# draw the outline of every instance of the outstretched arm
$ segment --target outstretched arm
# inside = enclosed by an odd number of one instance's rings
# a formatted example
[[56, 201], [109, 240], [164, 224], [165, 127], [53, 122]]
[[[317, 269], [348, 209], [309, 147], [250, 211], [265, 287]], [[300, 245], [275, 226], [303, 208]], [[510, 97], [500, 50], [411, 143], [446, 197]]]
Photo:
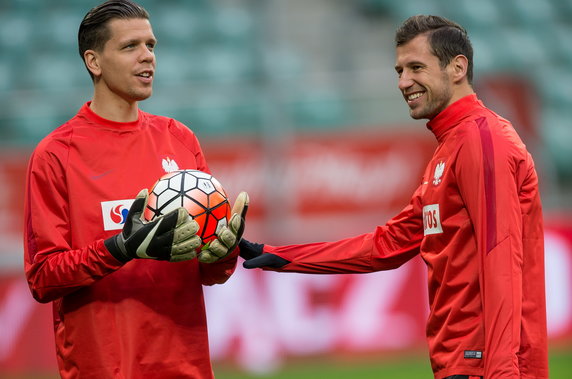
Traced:
[[320, 274], [347, 273], [361, 273], [393, 269], [398, 267], [419, 253], [419, 249], [423, 235], [423, 230], [420, 197], [420, 189], [418, 189], [407, 207], [385, 225], [377, 227], [373, 232], [333, 242], [323, 242], [297, 245], [279, 246], [264, 245], [243, 240], [240, 246], [240, 254], [246, 261], [242, 264], [246, 268], [259, 268], [287, 272], [315, 273]]

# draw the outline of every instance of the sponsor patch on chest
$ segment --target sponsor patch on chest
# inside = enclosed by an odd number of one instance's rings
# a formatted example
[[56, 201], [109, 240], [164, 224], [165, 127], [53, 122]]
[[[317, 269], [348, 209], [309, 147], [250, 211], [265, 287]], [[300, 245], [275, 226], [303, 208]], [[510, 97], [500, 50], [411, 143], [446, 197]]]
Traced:
[[443, 232], [441, 224], [439, 208], [439, 204], [431, 204], [423, 207], [423, 217], [424, 231], [424, 235], [438, 234]]
[[134, 199], [124, 199], [126, 200], [105, 201], [101, 203], [103, 222], [104, 230], [121, 230], [123, 227], [126, 220], [129, 209], [133, 203]]

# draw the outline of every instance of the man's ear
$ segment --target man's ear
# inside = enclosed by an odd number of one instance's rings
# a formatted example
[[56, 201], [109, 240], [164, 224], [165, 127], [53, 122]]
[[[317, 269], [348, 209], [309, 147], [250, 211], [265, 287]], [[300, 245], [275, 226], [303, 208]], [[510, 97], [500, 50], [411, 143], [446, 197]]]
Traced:
[[101, 75], [101, 68], [99, 62], [99, 54], [93, 50], [86, 50], [84, 53], [84, 61], [87, 68], [92, 74], [95, 78]]
[[451, 70], [452, 68], [453, 79], [456, 84], [463, 80], [467, 78], [468, 66], [468, 60], [466, 56], [460, 54], [453, 58], [450, 64]]

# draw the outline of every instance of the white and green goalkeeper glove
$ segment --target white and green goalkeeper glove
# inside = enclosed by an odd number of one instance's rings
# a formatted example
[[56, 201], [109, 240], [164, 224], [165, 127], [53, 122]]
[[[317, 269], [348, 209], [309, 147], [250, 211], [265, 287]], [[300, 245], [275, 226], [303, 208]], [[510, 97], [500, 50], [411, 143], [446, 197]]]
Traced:
[[203, 263], [213, 263], [223, 258], [233, 251], [237, 246], [241, 239], [245, 228], [245, 219], [248, 208], [249, 198], [247, 192], [241, 192], [237, 197], [231, 212], [232, 215], [227, 226], [222, 227], [217, 233], [217, 238], [211, 241], [204, 246], [198, 256], [198, 260]]
[[123, 262], [140, 258], [163, 260], [175, 262], [196, 258], [196, 249], [202, 244], [200, 237], [196, 235], [199, 228], [197, 222], [193, 220], [185, 209], [181, 207], [151, 221], [147, 221], [142, 217], [148, 200], [148, 189], [143, 189], [137, 196], [128, 213], [122, 232], [104, 241], [106, 247], [115, 258]]

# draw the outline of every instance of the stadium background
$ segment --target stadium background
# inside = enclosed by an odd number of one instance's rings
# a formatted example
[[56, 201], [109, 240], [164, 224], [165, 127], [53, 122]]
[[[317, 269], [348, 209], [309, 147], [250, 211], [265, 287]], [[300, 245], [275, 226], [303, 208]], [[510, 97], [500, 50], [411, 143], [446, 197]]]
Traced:
[[[141, 104], [143, 110], [176, 118], [190, 126], [201, 140], [211, 168], [233, 197], [244, 188], [253, 198], [246, 237], [271, 243], [285, 243], [335, 239], [371, 230], [405, 205], [435, 144], [423, 121], [412, 121], [396, 86], [393, 41], [394, 29], [408, 16], [419, 13], [444, 15], [466, 26], [475, 49], [475, 87], [487, 106], [513, 121], [535, 158], [541, 179], [547, 229], [547, 286], [553, 378], [569, 378], [572, 370], [566, 362], [572, 357], [572, 147], [572, 43], [572, 1], [568, 0], [287, 0], [166, 0], [162, 1], [140, 0], [149, 11], [159, 44], [156, 49], [158, 64], [153, 97]], [[359, 276], [310, 276], [238, 271], [225, 286], [206, 289], [214, 368], [219, 378], [258, 376], [267, 377], [347, 377], [398, 377], [398, 373], [410, 372], [409, 377], [430, 377], [422, 329], [427, 311], [423, 264], [416, 260], [395, 271]], [[34, 304], [23, 280], [21, 242], [23, 182], [27, 159], [35, 144], [54, 128], [69, 119], [92, 94], [92, 85], [77, 52], [77, 28], [85, 12], [99, 2], [82, 0], [0, 0], [0, 177], [4, 186], [0, 198], [0, 377], [53, 377], [55, 367], [49, 305]]]

